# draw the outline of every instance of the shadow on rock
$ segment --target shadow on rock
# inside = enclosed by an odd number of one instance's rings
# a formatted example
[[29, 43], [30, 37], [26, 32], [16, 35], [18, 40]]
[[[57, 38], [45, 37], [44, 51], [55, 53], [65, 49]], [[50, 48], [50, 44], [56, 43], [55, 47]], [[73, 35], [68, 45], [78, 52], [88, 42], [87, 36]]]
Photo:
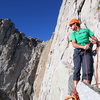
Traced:
[[68, 94], [71, 95], [73, 90], [74, 90], [74, 86], [73, 79], [73, 75], [70, 75], [68, 82]]
[[11, 100], [4, 91], [0, 90], [0, 100]]

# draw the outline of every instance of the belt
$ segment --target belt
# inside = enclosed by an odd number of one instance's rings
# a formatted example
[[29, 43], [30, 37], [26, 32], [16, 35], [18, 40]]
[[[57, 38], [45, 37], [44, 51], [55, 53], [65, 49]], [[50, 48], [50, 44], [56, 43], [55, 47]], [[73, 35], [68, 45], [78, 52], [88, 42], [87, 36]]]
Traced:
[[84, 45], [89, 44], [89, 42], [87, 43], [79, 43], [80, 45]]

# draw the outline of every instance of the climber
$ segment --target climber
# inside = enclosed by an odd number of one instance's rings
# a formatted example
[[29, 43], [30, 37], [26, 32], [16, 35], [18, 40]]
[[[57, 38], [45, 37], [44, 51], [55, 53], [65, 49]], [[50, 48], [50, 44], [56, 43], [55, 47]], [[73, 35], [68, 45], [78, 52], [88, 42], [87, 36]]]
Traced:
[[[69, 23], [70, 28], [74, 31], [70, 34], [70, 41], [71, 41], [74, 48], [75, 48], [74, 50], [73, 59], [74, 67], [73, 78], [75, 90], [76, 92], [76, 87], [80, 79], [80, 74], [81, 64], [82, 66], [82, 81], [88, 84], [90, 84], [92, 79], [93, 73], [93, 62], [92, 51], [91, 49], [93, 44], [98, 44], [99, 41], [98, 40], [94, 35], [94, 34], [90, 29], [86, 28], [82, 29], [80, 26], [80, 21], [78, 19], [74, 18], [75, 19], [72, 19]], [[90, 40], [91, 37], [91, 42]]]

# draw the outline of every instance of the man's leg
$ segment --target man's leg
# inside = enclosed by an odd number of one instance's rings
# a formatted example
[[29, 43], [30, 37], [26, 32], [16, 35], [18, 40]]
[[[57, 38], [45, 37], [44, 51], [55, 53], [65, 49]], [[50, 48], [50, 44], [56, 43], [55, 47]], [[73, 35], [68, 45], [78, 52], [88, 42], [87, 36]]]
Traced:
[[80, 79], [80, 75], [81, 65], [82, 59], [80, 53], [80, 52], [77, 48], [76, 50], [75, 48], [73, 57], [74, 67], [73, 79], [74, 83], [74, 87], [75, 89]]
[[84, 83], [91, 84], [91, 81], [89, 80], [83, 80]]
[[74, 88], [76, 88], [79, 81], [75, 80], [74, 81]]
[[87, 51], [86, 53], [86, 50], [82, 58], [82, 69], [83, 73], [82, 78], [83, 82], [88, 83], [86, 84], [91, 84], [93, 73], [93, 61], [92, 52], [91, 51]]

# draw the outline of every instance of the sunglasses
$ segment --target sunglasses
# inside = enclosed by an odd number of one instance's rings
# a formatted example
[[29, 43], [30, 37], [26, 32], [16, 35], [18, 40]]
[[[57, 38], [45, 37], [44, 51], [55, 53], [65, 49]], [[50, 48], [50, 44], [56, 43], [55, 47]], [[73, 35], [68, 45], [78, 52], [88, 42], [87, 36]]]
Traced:
[[70, 23], [70, 27], [73, 27], [71, 26], [77, 23], [75, 23], [71, 24]]

